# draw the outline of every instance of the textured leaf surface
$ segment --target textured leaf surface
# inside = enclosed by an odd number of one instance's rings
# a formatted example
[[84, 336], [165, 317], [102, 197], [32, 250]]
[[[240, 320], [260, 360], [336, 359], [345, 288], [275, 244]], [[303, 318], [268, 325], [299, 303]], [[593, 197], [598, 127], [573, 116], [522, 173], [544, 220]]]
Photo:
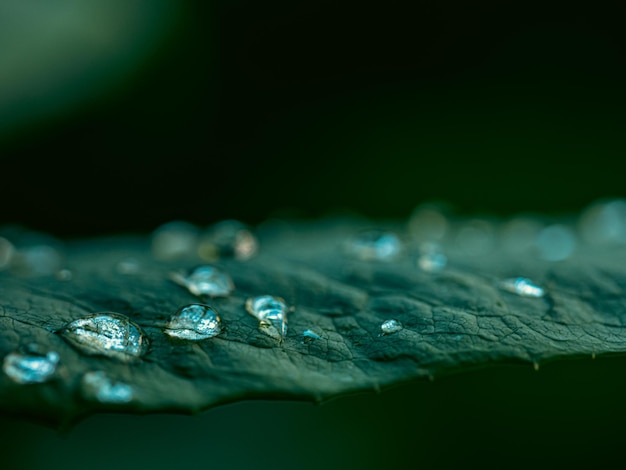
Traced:
[[[626, 250], [583, 247], [570, 260], [554, 263], [496, 250], [482, 257], [450, 252], [449, 266], [438, 274], [420, 271], [410, 250], [395, 262], [358, 261], [343, 254], [340, 244], [355, 227], [346, 225], [329, 225], [325, 228], [302, 225], [264, 236], [259, 256], [244, 262], [225, 258], [216, 263], [231, 274], [236, 288], [232, 296], [208, 301], [221, 314], [224, 330], [219, 336], [199, 342], [187, 342], [166, 336], [162, 330], [169, 316], [181, 306], [199, 300], [167, 278], [170, 271], [194, 266], [199, 260], [159, 262], [152, 258], [147, 238], [100, 239], [68, 245], [66, 266], [73, 272], [73, 280], [63, 281], [51, 276], [25, 278], [0, 273], [0, 353], [3, 357], [21, 346], [34, 342], [61, 355], [57, 379], [43, 384], [20, 385], [0, 376], [0, 409], [7, 413], [19, 413], [58, 425], [97, 411], [151, 412], [155, 411], [196, 412], [218, 404], [248, 398], [297, 399], [320, 401], [348, 393], [378, 389], [415, 378], [427, 378], [472, 367], [512, 361], [538, 364], [549, 359], [626, 351], [624, 286]], [[83, 355], [55, 333], [70, 321], [103, 310], [124, 314], [143, 327], [151, 341], [149, 353], [135, 363], [125, 364], [109, 358]], [[296, 308], [290, 315], [288, 335], [282, 343], [258, 330], [257, 321], [244, 310], [246, 298], [264, 294], [279, 295]], [[82, 374], [95, 370], [105, 371], [113, 379], [133, 385], [136, 400], [126, 405], [106, 405], [83, 399], [79, 391]], [[498, 289], [498, 280], [514, 276], [528, 276], [547, 289], [544, 298], [525, 298]], [[381, 337], [380, 324], [391, 317], [403, 322], [404, 330]], [[115, 266], [130, 255], [140, 262], [136, 274], [121, 274]], [[323, 337], [304, 343], [302, 333], [311, 328]]]

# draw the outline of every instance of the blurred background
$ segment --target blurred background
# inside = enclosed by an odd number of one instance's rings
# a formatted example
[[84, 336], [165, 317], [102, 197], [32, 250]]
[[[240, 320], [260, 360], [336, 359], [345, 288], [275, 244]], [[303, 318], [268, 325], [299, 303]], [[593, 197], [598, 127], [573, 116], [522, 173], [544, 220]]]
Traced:
[[460, 213], [508, 215], [524, 210], [552, 213], [575, 211], [599, 197], [624, 197], [626, 74], [624, 3], [615, 1], [592, 6], [548, 5], [543, 2], [387, 2], [372, 6], [353, 1], [276, 1], [110, 0], [3, 0], [0, 6], [0, 171], [5, 199], [0, 222], [20, 223], [61, 236], [80, 236], [123, 231], [147, 231], [164, 222], [179, 218], [202, 224], [233, 217], [254, 224], [278, 213], [312, 218], [343, 208], [371, 217], [406, 217], [419, 202], [444, 199]]
[[[576, 211], [598, 198], [625, 197], [626, 105], [626, 4], [618, 1], [568, 6], [536, 1], [514, 2], [380, 2], [372, 7], [357, 1], [31, 0], [0, 1], [0, 186], [3, 196], [0, 224], [15, 223], [68, 238], [123, 232], [146, 232], [169, 220], [183, 219], [203, 225], [230, 217], [254, 224], [276, 215], [317, 217], [343, 209], [374, 218], [406, 218], [419, 203], [442, 199], [459, 213], [510, 216], [523, 210], [558, 215]], [[624, 400], [623, 357], [549, 364], [536, 373], [529, 367], [498, 368], [403, 386], [382, 394], [340, 399], [318, 408], [308, 404], [254, 402], [223, 407], [194, 418], [170, 416], [131, 417], [101, 416], [89, 419], [66, 436], [17, 420], [2, 419], [2, 458], [13, 468], [209, 468], [422, 468], [566, 466], [595, 463], [618, 456], [623, 439]]]

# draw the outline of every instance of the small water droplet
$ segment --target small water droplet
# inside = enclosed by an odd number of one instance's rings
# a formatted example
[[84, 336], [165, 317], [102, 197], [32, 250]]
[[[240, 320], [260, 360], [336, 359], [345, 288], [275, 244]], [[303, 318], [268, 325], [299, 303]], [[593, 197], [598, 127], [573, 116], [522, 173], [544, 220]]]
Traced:
[[213, 337], [219, 334], [221, 330], [221, 320], [216, 310], [209, 306], [200, 304], [190, 304], [181, 308], [170, 317], [165, 328], [165, 333], [172, 337], [188, 340], [202, 340]]
[[152, 250], [154, 257], [160, 260], [170, 260], [190, 256], [195, 254], [197, 248], [199, 231], [197, 227], [187, 222], [181, 221], [174, 221], [165, 224], [156, 229], [152, 235]]
[[23, 352], [14, 352], [9, 354], [4, 358], [3, 365], [3, 373], [16, 383], [25, 384], [43, 383], [51, 379], [55, 372], [59, 361], [59, 355], [53, 351], [45, 353], [40, 352], [38, 347], [31, 345]]
[[127, 257], [129, 258], [125, 258], [117, 263], [116, 268], [117, 272], [124, 275], [134, 275], [140, 272], [140, 267], [141, 267], [140, 263], [138, 259], [131, 257]]
[[596, 244], [611, 243], [622, 243], [626, 242], [626, 200], [622, 199], [595, 202], [582, 212], [579, 222], [579, 227], [581, 235], [588, 243]]
[[134, 394], [133, 389], [130, 385], [122, 382], [113, 382], [103, 371], [92, 371], [84, 374], [81, 381], [81, 391], [84, 398], [91, 401], [96, 401], [101, 403], [116, 404], [123, 404], [131, 402]]
[[504, 290], [521, 296], [528, 297], [539, 298], [544, 296], [544, 289], [533, 283], [530, 279], [522, 277], [515, 278], [506, 279], [500, 282], [500, 288]]
[[71, 270], [67, 269], [61, 269], [55, 274], [55, 278], [60, 281], [71, 281], [73, 278], [73, 274]]
[[34, 245], [21, 248], [16, 253], [12, 266], [19, 275], [32, 276], [42, 276], [53, 275], [61, 268], [63, 260], [62, 256], [58, 250], [51, 246], [47, 245]]
[[323, 338], [310, 329], [306, 329], [302, 334], [303, 338], [302, 342], [306, 344], [314, 340], [318, 340]]
[[142, 329], [127, 317], [116, 313], [104, 312], [94, 314], [72, 321], [58, 332], [66, 341], [79, 350], [87, 354], [108, 356], [124, 362], [130, 362], [141, 357], [148, 351], [149, 341]]
[[563, 225], [555, 224], [544, 228], [539, 234], [536, 240], [536, 244], [540, 257], [549, 261], [560, 261], [569, 257], [575, 249], [576, 243], [576, 239], [572, 230]]
[[207, 265], [203, 265], [193, 269], [187, 274], [176, 273], [171, 273], [170, 277], [172, 281], [188, 289], [191, 294], [198, 296], [219, 297], [228, 296], [234, 289], [233, 281], [227, 273], [216, 267]]
[[392, 260], [398, 256], [402, 249], [402, 244], [398, 236], [391, 232], [375, 229], [360, 232], [351, 239], [347, 246], [347, 252], [351, 255], [360, 259], [369, 261], [373, 260], [384, 261], [388, 261]]
[[395, 319], [390, 319], [383, 322], [381, 326], [382, 335], [386, 335], [395, 333], [402, 330], [404, 328], [401, 322]]
[[417, 260], [418, 267], [424, 271], [429, 272], [437, 272], [442, 270], [447, 264], [447, 257], [442, 253], [439, 245], [434, 243], [425, 243], [420, 246], [420, 254]]
[[246, 310], [252, 315], [259, 320], [259, 327], [264, 329], [272, 327], [278, 332], [281, 337], [285, 336], [287, 332], [287, 316], [288, 308], [286, 303], [282, 298], [269, 295], [265, 295], [248, 299], [246, 303]]
[[15, 254], [15, 248], [11, 242], [5, 238], [0, 237], [0, 271], [8, 268]]
[[213, 225], [201, 238], [199, 246], [199, 255], [203, 260], [211, 261], [220, 257], [233, 257], [239, 260], [246, 260], [255, 256], [258, 250], [258, 241], [254, 234], [249, 230], [247, 226], [240, 222], [235, 220], [226, 220]]

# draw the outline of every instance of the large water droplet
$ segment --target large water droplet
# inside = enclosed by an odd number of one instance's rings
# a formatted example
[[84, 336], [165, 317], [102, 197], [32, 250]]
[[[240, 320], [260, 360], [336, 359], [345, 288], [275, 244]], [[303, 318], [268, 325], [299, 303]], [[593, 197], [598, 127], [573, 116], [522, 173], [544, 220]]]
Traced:
[[501, 289], [521, 296], [537, 298], [543, 297], [545, 293], [543, 288], [533, 283], [530, 279], [522, 277], [518, 277], [516, 278], [509, 278], [501, 281], [499, 285]]
[[381, 325], [381, 329], [382, 335], [386, 335], [395, 333], [402, 330], [404, 328], [401, 322], [395, 319], [389, 319], [384, 321]]
[[398, 236], [391, 232], [375, 229], [360, 232], [351, 239], [347, 246], [347, 252], [357, 258], [364, 260], [371, 260], [388, 261], [392, 260], [398, 256], [402, 249], [402, 244]]
[[264, 328], [274, 328], [282, 338], [287, 334], [287, 318], [288, 308], [286, 303], [282, 298], [268, 295], [248, 299], [246, 303], [246, 308], [249, 313], [259, 320], [259, 327]]
[[571, 229], [563, 225], [556, 224], [544, 228], [539, 234], [536, 240], [536, 244], [540, 257], [549, 261], [560, 261], [569, 257], [575, 249], [576, 243], [576, 239]]
[[176, 273], [171, 273], [170, 277], [172, 281], [188, 289], [190, 293], [197, 296], [220, 297], [227, 296], [233, 291], [234, 287], [233, 281], [227, 273], [216, 267], [207, 265], [203, 265], [195, 268], [186, 274]]
[[181, 308], [170, 317], [165, 328], [165, 333], [172, 337], [188, 340], [202, 340], [213, 337], [219, 334], [221, 330], [221, 320], [216, 310], [209, 306], [200, 304], [191, 304]]
[[81, 381], [81, 391], [84, 398], [91, 401], [96, 401], [101, 403], [114, 404], [123, 404], [131, 402], [134, 394], [133, 389], [130, 385], [122, 382], [113, 382], [103, 371], [92, 371], [84, 374]]
[[149, 345], [148, 338], [139, 326], [123, 315], [115, 313], [104, 312], [94, 314], [72, 321], [62, 329], [59, 332], [66, 341], [79, 350], [87, 354], [101, 355], [111, 357], [124, 362], [130, 362], [141, 357], [147, 352]]
[[55, 352], [40, 353], [37, 347], [33, 345], [28, 347], [25, 352], [14, 352], [9, 354], [4, 358], [3, 365], [3, 373], [16, 383], [25, 384], [44, 383], [53, 377], [59, 362], [59, 355]]
[[197, 246], [199, 230], [195, 225], [182, 221], [174, 221], [165, 224], [156, 229], [152, 235], [152, 251], [155, 258], [162, 260], [168, 260], [190, 256], [195, 254]]
[[209, 261], [223, 257], [233, 257], [239, 260], [246, 260], [256, 255], [258, 248], [258, 241], [254, 234], [249, 230], [247, 226], [236, 220], [227, 220], [218, 223], [209, 228], [206, 233], [202, 236], [199, 246], [199, 254], [202, 259]]

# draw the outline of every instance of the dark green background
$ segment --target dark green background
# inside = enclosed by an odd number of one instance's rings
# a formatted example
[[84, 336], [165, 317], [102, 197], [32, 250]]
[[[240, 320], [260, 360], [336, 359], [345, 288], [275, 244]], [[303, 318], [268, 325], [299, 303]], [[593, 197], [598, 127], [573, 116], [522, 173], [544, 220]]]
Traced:
[[374, 5], [316, 0], [292, 2], [179, 2], [180, 10], [155, 47], [119, 80], [60, 112], [27, 122], [3, 135], [0, 145], [5, 202], [1, 218], [64, 235], [84, 235], [123, 230], [148, 230], [165, 221], [182, 218], [203, 224], [231, 216], [254, 224], [278, 212], [317, 217], [340, 206], [374, 217], [405, 217], [420, 202], [439, 198], [453, 203], [461, 213], [491, 212], [506, 215], [525, 210], [555, 213], [577, 210], [596, 198], [626, 195], [623, 182], [626, 114], [625, 6], [619, 1], [581, 6], [525, 2], [387, 2]]
[[[356, 1], [230, 2], [179, 1], [181, 9], [156, 46], [119, 80], [58, 112], [11, 125], [0, 122], [1, 223], [19, 223], [62, 236], [80, 236], [127, 231], [145, 231], [174, 218], [205, 224], [231, 216], [254, 224], [278, 213], [315, 217], [342, 207], [374, 217], [406, 217], [417, 203], [438, 198], [452, 203], [462, 215], [486, 212], [507, 216], [525, 210], [556, 214], [575, 211], [597, 198], [625, 196], [626, 43], [624, 2], [574, 4], [538, 2], [386, 2], [371, 6]], [[498, 368], [409, 385], [380, 394], [341, 399], [323, 406], [283, 403], [245, 403], [212, 410], [199, 418], [102, 416], [88, 419], [64, 439], [47, 430], [11, 420], [3, 421], [2, 458], [13, 468], [219, 468], [509, 468], [594, 466], [622, 456], [625, 417], [623, 357], [549, 364], [536, 373], [529, 367]]]

